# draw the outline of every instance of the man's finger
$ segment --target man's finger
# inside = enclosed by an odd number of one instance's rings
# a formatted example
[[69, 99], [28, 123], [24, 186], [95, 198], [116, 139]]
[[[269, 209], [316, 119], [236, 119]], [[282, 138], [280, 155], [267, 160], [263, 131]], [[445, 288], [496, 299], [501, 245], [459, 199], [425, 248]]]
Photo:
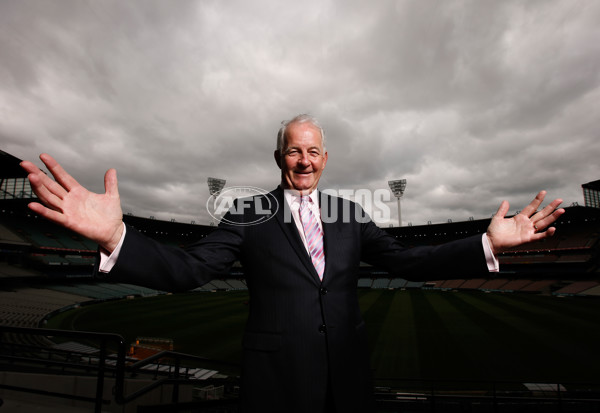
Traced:
[[31, 162], [27, 161], [23, 161], [20, 165], [25, 171], [29, 173], [28, 178], [32, 186], [32, 188], [36, 194], [45, 187], [52, 193], [56, 196], [62, 200], [68, 191], [59, 184], [53, 180], [46, 174], [42, 171], [35, 165]]
[[68, 192], [64, 187], [52, 179], [47, 175], [41, 171], [37, 174], [30, 174], [28, 177], [34, 191], [37, 189], [39, 190], [46, 189], [51, 193], [60, 199], [64, 199]]
[[49, 155], [44, 153], [39, 156], [42, 161], [48, 168], [58, 183], [68, 191], [77, 186], [79, 186], [79, 184], [71, 175], [67, 173], [57, 161]]
[[[562, 199], [556, 199], [553, 201], [548, 205], [540, 211], [539, 211], [532, 216], [531, 219], [534, 223], [552, 215], [557, 209], [559, 205], [563, 202]], [[560, 213], [565, 212], [562, 208]]]
[[565, 210], [561, 208], [556, 210], [549, 215], [541, 219], [534, 222], [534, 224], [537, 228], [542, 229], [547, 227], [556, 221], [565, 211]]
[[504, 218], [506, 215], [509, 209], [509, 205], [508, 201], [504, 200], [505, 201], [502, 201], [497, 211], [494, 216], [494, 218]]
[[20, 165], [24, 170], [30, 174], [41, 173], [40, 169], [34, 164], [32, 162], [28, 161], [22, 161], [20, 164]]
[[537, 241], [553, 236], [557, 228], [553, 227], [549, 227], [544, 231], [542, 232], [538, 232], [533, 235], [530, 242], [534, 242]]
[[49, 187], [40, 181], [39, 175], [35, 175], [31, 174], [28, 178], [31, 184], [32, 189], [39, 199], [47, 206], [53, 209], [59, 209], [62, 201], [62, 196], [67, 193], [65, 190], [53, 181], [46, 177], [52, 184], [59, 188], [62, 193], [61, 195], [57, 195], [55, 191], [49, 189]]
[[46, 207], [41, 204], [36, 202], [28, 203], [28, 207], [34, 212], [45, 218], [58, 224], [64, 226], [65, 218], [63, 214]]
[[115, 169], [109, 169], [106, 173], [104, 178], [104, 182], [106, 194], [113, 198], [119, 198], [118, 185], [117, 174]]
[[546, 191], [542, 190], [536, 196], [529, 205], [528, 205], [524, 208], [523, 209], [521, 213], [526, 216], [529, 217], [536, 212], [539, 206], [540, 206], [544, 199], [546, 194]]

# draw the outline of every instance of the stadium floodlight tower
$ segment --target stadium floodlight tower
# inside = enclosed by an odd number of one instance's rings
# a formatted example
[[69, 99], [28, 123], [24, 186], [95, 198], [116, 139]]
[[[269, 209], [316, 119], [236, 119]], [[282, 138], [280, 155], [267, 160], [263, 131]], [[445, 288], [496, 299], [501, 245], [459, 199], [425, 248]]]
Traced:
[[211, 196], [217, 197], [222, 189], [224, 188], [226, 181], [227, 180], [209, 177], [208, 177], [207, 181], [209, 190]]
[[406, 179], [402, 179], [398, 180], [387, 181], [392, 192], [397, 199], [398, 205], [398, 218], [399, 226], [402, 226], [401, 213], [401, 198], [403, 195], [406, 187], [406, 183], [407, 183]]
[[209, 176], [207, 180], [210, 196], [213, 197], [213, 210], [215, 209], [216, 205], [217, 198], [224, 187], [226, 182], [226, 180], [217, 178], [210, 177]]

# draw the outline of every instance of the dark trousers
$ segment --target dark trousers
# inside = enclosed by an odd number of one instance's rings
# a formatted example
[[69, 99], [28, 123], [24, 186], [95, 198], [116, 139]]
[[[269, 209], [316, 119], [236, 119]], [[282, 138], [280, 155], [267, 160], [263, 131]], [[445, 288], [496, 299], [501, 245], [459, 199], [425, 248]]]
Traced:
[[336, 410], [334, 401], [332, 393], [332, 387], [330, 381], [328, 381], [328, 385], [327, 388], [325, 405], [323, 411], [323, 413], [336, 413]]

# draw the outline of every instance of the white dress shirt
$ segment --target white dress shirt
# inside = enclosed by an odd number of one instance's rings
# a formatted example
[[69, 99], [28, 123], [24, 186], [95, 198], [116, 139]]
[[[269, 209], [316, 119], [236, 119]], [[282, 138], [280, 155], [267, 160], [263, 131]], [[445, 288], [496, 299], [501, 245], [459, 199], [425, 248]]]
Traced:
[[[291, 213], [305, 248], [309, 252], [308, 246], [304, 232], [299, 210], [301, 198], [299, 192], [290, 190], [284, 190], [284, 198], [290, 208]], [[314, 190], [311, 194], [307, 195], [311, 200], [308, 206], [316, 219], [321, 231], [323, 232], [319, 202], [318, 195], [318, 191]]]

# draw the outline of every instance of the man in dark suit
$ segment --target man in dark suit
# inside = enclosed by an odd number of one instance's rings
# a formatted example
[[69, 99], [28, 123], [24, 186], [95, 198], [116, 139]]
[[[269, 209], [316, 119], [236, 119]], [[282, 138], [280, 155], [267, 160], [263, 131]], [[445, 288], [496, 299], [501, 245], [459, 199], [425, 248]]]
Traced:
[[164, 290], [187, 290], [202, 285], [227, 270], [238, 259], [244, 265], [250, 296], [249, 316], [243, 339], [242, 410], [249, 412], [368, 412], [374, 410], [365, 328], [358, 306], [357, 281], [360, 261], [384, 267], [393, 274], [411, 279], [421, 279], [432, 272], [446, 277], [473, 275], [496, 270], [495, 255], [507, 248], [551, 236], [555, 229], [549, 226], [565, 211], [557, 208], [562, 200], [556, 200], [537, 212], [545, 196], [543, 191], [518, 215], [507, 219], [508, 203], [503, 201], [484, 236], [477, 236], [439, 246], [407, 249], [372, 223], [357, 204], [320, 193], [317, 186], [328, 159], [322, 129], [313, 117], [301, 115], [284, 124], [279, 132], [275, 159], [281, 171], [281, 185], [272, 192], [248, 200], [245, 208], [233, 208], [225, 217], [217, 230], [201, 241], [184, 249], [166, 247], [123, 225], [115, 171], [110, 169], [105, 176], [106, 193], [101, 195], [87, 192], [48, 155], [40, 156], [55, 178], [55, 183], [30, 162], [24, 162], [33, 189], [46, 207], [34, 202], [29, 208], [98, 242], [102, 253], [97, 272], [118, 281], [141, 284]]

